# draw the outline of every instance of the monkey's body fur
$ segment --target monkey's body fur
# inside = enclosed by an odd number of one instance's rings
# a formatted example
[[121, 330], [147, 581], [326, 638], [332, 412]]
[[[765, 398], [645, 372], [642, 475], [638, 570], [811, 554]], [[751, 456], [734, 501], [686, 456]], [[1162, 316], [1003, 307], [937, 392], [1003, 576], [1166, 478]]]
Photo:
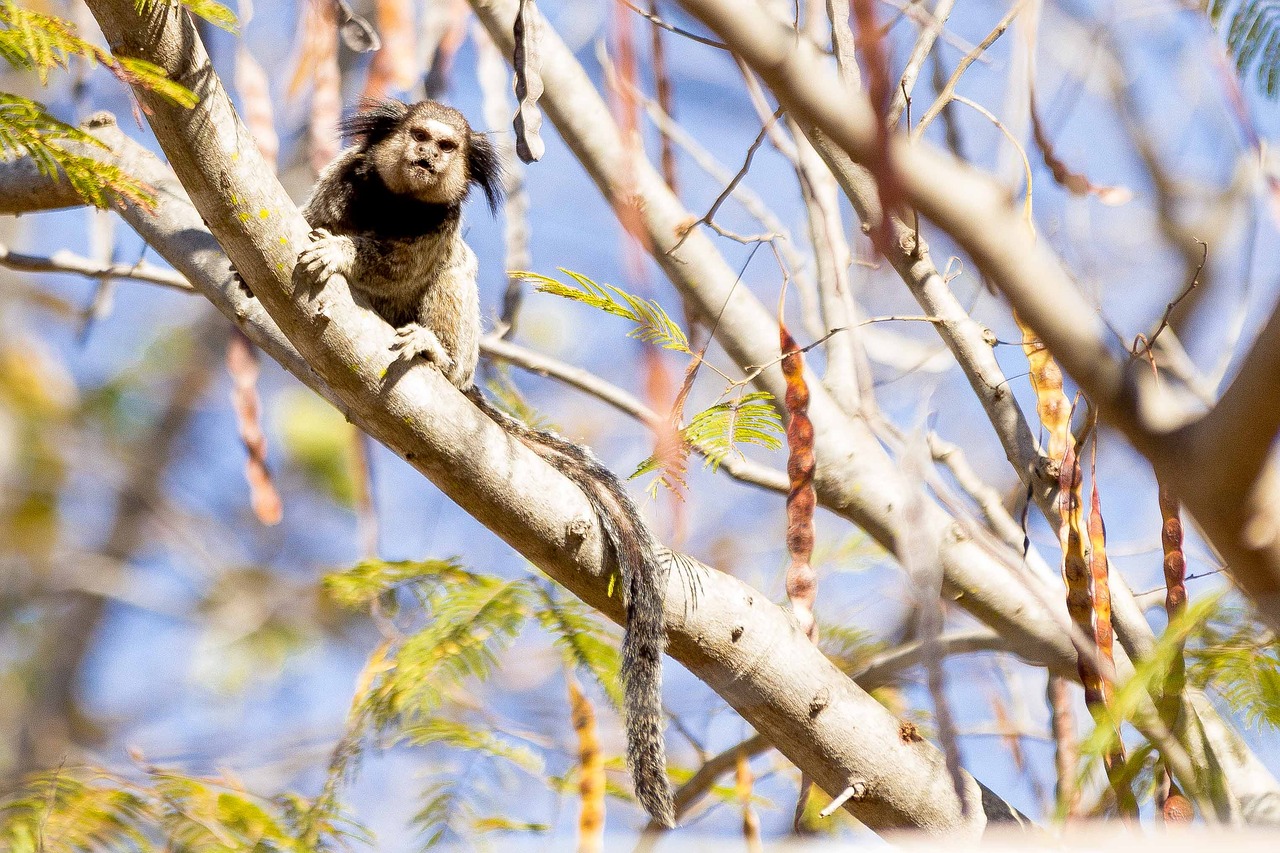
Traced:
[[460, 236], [460, 205], [425, 203], [388, 190], [365, 152], [358, 147], [347, 148], [319, 177], [315, 192], [302, 213], [310, 225], [325, 234], [303, 253], [303, 262], [318, 265], [317, 278], [322, 280], [343, 271], [351, 287], [377, 313], [398, 330], [407, 355], [423, 354], [436, 363], [455, 386], [463, 390], [470, 386], [478, 358], [480, 322], [476, 256]]
[[403, 358], [422, 356], [433, 363], [489, 417], [575, 483], [591, 502], [618, 568], [627, 614], [622, 663], [629, 763], [640, 803], [659, 823], [674, 826], [674, 808], [666, 771], [660, 664], [665, 647], [663, 604], [667, 572], [653, 537], [620, 482], [588, 450], [551, 433], [535, 430], [492, 407], [474, 385], [480, 330], [476, 256], [461, 238], [461, 207], [473, 182], [483, 189], [493, 209], [500, 198], [501, 165], [488, 139], [473, 132], [459, 111], [430, 101], [409, 105], [389, 100], [366, 109], [344, 122], [344, 132], [359, 139], [322, 172], [303, 215], [314, 229], [312, 245], [300, 253], [298, 269], [320, 285], [340, 274], [369, 307], [398, 330], [395, 347]]

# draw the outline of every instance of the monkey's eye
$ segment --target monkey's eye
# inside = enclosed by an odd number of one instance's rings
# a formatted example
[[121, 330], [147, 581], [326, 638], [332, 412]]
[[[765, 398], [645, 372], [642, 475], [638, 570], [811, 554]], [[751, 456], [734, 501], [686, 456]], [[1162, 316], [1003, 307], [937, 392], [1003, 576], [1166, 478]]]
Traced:
[[424, 129], [414, 129], [411, 133], [414, 140], [418, 142], [424, 142], [429, 139], [429, 135]]
[[451, 152], [457, 148], [457, 143], [451, 140], [446, 139], [439, 142], [439, 148], [444, 152]]

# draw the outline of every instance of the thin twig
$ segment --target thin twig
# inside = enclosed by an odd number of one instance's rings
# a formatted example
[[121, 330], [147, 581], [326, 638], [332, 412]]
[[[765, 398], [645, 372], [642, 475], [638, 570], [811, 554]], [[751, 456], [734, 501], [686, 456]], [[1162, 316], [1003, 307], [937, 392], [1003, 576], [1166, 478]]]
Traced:
[[1207, 261], [1208, 244], [1204, 241], [1196, 240], [1202, 248], [1202, 257], [1192, 277], [1183, 290], [1175, 299], [1168, 303], [1156, 330], [1149, 339], [1144, 335], [1139, 334], [1135, 339], [1131, 349], [1132, 355], [1137, 358], [1150, 352], [1160, 335], [1168, 326], [1171, 315], [1178, 305], [1198, 286], [1201, 273]]
[[992, 113], [981, 105], [963, 96], [953, 94], [950, 100], [963, 104], [970, 107], [981, 114], [1000, 130], [1015, 148], [1021, 157], [1024, 165], [1024, 171], [1027, 187], [1024, 202], [1024, 218], [1028, 227], [1034, 229], [1034, 223], [1032, 217], [1032, 173], [1028, 156], [1024, 148], [1014, 134]]
[[705, 45], [726, 51], [730, 50], [723, 42], [693, 33], [673, 25], [659, 17], [625, 0], [618, 0], [618, 2], [637, 14], [645, 18], [655, 25], [675, 34]]
[[104, 280], [122, 278], [158, 285], [186, 292], [193, 292], [192, 286], [182, 275], [155, 265], [145, 263], [127, 264], [114, 263], [105, 265], [67, 251], [59, 251], [49, 256], [28, 255], [11, 251], [7, 246], [0, 244], [0, 265], [11, 269], [30, 272], [68, 273], [95, 280]]
[[[749, 171], [754, 156], [763, 143], [771, 127], [781, 116], [783, 111], [780, 106], [773, 114], [772, 119], [763, 126], [753, 141], [746, 154], [743, 165], [727, 186], [717, 197], [705, 215], [682, 229], [683, 233], [675, 244], [667, 253], [671, 254], [677, 251], [683, 244], [691, 232], [700, 224], [711, 225], [714, 217], [723, 203], [733, 192]], [[760, 242], [773, 238], [761, 238]]]
[[1029, 0], [1019, 0], [1006, 14], [984, 40], [964, 57], [961, 60], [934, 102], [910, 135], [913, 140], [919, 139], [927, 127], [946, 105], [950, 101], [955, 98], [955, 89], [964, 72], [1004, 33]]
[[[923, 24], [903, 72], [898, 90], [895, 94], [887, 115], [887, 123], [891, 128], [895, 126], [905, 110], [909, 108], [910, 97], [918, 78], [921, 67], [934, 48], [936, 41], [952, 11], [955, 0], [937, 0], [928, 21]], [[908, 115], [908, 126], [911, 121]]]

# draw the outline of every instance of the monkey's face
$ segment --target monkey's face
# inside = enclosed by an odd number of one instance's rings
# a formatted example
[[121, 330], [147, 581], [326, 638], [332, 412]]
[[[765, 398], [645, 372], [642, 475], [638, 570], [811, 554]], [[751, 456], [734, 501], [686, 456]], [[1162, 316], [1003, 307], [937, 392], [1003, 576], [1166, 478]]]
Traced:
[[444, 116], [438, 117], [410, 113], [392, 133], [372, 147], [370, 152], [372, 161], [383, 180], [393, 192], [409, 195], [423, 202], [437, 204], [458, 204], [466, 196], [468, 185], [467, 147], [469, 143], [469, 128], [449, 121]]

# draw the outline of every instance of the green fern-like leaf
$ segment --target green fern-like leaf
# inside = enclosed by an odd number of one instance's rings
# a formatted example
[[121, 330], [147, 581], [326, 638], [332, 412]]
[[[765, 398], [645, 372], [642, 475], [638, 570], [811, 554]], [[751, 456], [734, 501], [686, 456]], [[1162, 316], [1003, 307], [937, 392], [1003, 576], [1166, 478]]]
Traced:
[[497, 651], [510, 643], [523, 627], [530, 612], [527, 581], [508, 581], [472, 574], [466, 584], [441, 585], [432, 591], [427, 600], [431, 621], [428, 627], [406, 639], [390, 658], [390, 665], [371, 690], [367, 701], [372, 721], [384, 730], [393, 724], [408, 726], [433, 717], [448, 690], [469, 678], [485, 679], [496, 660]]
[[532, 776], [541, 777], [545, 766], [540, 757], [528, 747], [497, 735], [490, 729], [470, 726], [464, 722], [437, 717], [420, 721], [401, 730], [401, 739], [417, 746], [440, 745], [462, 750], [473, 756], [478, 754], [514, 765]]
[[[783, 429], [781, 419], [772, 403], [774, 397], [767, 392], [752, 392], [732, 401], [717, 404], [694, 415], [688, 426], [681, 429], [681, 436], [686, 445], [695, 447], [703, 454], [706, 463], [714, 472], [731, 452], [738, 452], [739, 444], [754, 444], [769, 450], [778, 450], [782, 445]], [[657, 456], [651, 456], [640, 462], [630, 479], [661, 471], [663, 467]]]
[[352, 568], [327, 575], [322, 582], [326, 592], [341, 605], [353, 608], [366, 607], [386, 593], [410, 586], [429, 592], [442, 584], [466, 584], [479, 577], [453, 560], [401, 561], [393, 562], [371, 559], [362, 561]]
[[96, 784], [93, 775], [64, 770], [34, 778], [0, 805], [0, 846], [15, 853], [33, 853], [46, 849], [50, 839], [58, 839], [58, 848], [75, 853], [102, 850], [142, 850], [147, 843], [148, 804], [144, 797], [124, 787]]
[[237, 31], [238, 21], [237, 16], [226, 6], [215, 0], [135, 0], [135, 9], [141, 15], [150, 11], [157, 6], [166, 5], [173, 7], [183, 7], [193, 14], [223, 29], [233, 33]]
[[445, 844], [473, 846], [479, 835], [498, 832], [543, 833], [551, 829], [547, 825], [516, 820], [506, 816], [478, 814], [474, 799], [474, 792], [461, 781], [456, 779], [434, 783], [427, 788], [423, 807], [412, 820], [424, 835], [424, 849], [433, 849]]
[[564, 653], [568, 662], [588, 671], [604, 691], [615, 708], [620, 709], [622, 705], [621, 678], [621, 660], [616, 640], [609, 634], [599, 618], [593, 612], [579, 602], [558, 596], [550, 584], [538, 586], [539, 598], [534, 611], [535, 617]]
[[1253, 72], [1262, 91], [1270, 98], [1280, 97], [1280, 0], [1207, 0], [1206, 10], [1211, 20], [1220, 33], [1225, 29], [1225, 37], [1228, 50], [1235, 60], [1238, 71], [1242, 77]]
[[1221, 603], [1221, 594], [1209, 594], [1191, 603], [1184, 612], [1167, 627], [1148, 656], [1135, 663], [1133, 676], [1123, 684], [1117, 685], [1109, 711], [1116, 724], [1112, 725], [1110, 721], [1102, 721], [1081, 744], [1080, 750], [1083, 755], [1099, 758], [1115, 746], [1116, 731], [1121, 723], [1131, 721], [1141, 705], [1164, 681], [1181, 646], [1216, 613]]
[[368, 833], [338, 812], [324, 822], [321, 832], [308, 841], [302, 840], [297, 819], [308, 807], [308, 801], [292, 793], [262, 798], [222, 779], [199, 777], [155, 767], [145, 767], [141, 778], [127, 778], [100, 768], [73, 766], [38, 776], [0, 802], [0, 848], [13, 853], [39, 853], [43, 851], [143, 853], [162, 849], [192, 853], [222, 853], [244, 850], [310, 853], [331, 849], [344, 838], [367, 839]]
[[120, 58], [77, 35], [74, 26], [62, 19], [25, 9], [10, 0], [0, 0], [0, 55], [16, 69], [34, 71], [45, 84], [51, 70], [66, 68], [70, 57], [77, 56], [89, 62], [103, 65], [125, 83], [150, 89], [176, 104], [190, 108], [198, 101], [197, 96], [185, 87], [168, 78], [161, 68], [145, 60], [133, 58]]
[[821, 627], [820, 635], [822, 639], [821, 645], [824, 653], [843, 671], [851, 676], [859, 673], [878, 654], [884, 651], [885, 643], [875, 637], [872, 632], [845, 624], [829, 624], [823, 623]]
[[685, 333], [657, 302], [630, 294], [613, 285], [597, 283], [581, 274], [562, 268], [561, 272], [573, 279], [573, 284], [562, 282], [554, 278], [533, 272], [513, 271], [509, 275], [533, 283], [537, 291], [576, 301], [613, 315], [627, 319], [638, 325], [628, 336], [672, 350], [692, 354]]
[[72, 188], [87, 202], [105, 208], [114, 194], [142, 205], [149, 205], [154, 200], [150, 188], [133, 178], [117, 167], [67, 149], [64, 144], [69, 142], [101, 147], [100, 142], [79, 128], [64, 123], [50, 116], [40, 103], [16, 95], [0, 92], [0, 157], [10, 160], [25, 156], [30, 157], [42, 174], [57, 179], [66, 179]]
[[714, 471], [731, 452], [735, 452], [738, 444], [755, 444], [769, 450], [778, 450], [782, 445], [782, 422], [773, 402], [773, 396], [767, 392], [752, 392], [732, 401], [715, 405], [696, 414], [683, 432], [686, 441], [702, 449], [708, 463]]
[[1224, 607], [1191, 638], [1187, 652], [1187, 676], [1189, 683], [1218, 693], [1234, 712], [1243, 716], [1250, 726], [1280, 729], [1280, 641], [1246, 610], [1238, 607]]

